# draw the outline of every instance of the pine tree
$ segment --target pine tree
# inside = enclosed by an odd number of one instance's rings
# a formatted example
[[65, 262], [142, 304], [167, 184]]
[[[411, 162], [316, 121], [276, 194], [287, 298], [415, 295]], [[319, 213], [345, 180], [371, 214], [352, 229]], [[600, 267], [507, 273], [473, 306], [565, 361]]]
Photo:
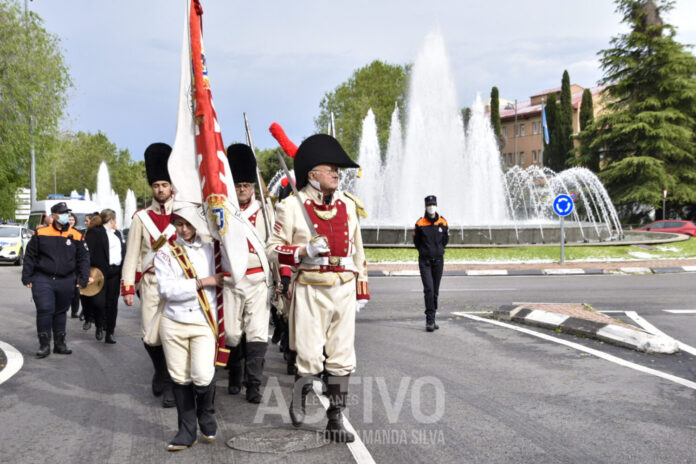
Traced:
[[572, 152], [573, 146], [572, 136], [573, 134], [573, 115], [572, 98], [570, 86], [570, 79], [567, 70], [564, 70], [561, 89], [559, 115], [559, 131], [560, 135], [559, 146], [559, 158], [562, 162], [563, 167], [565, 167], [569, 158], [573, 156]]
[[668, 188], [672, 204], [683, 205], [696, 203], [696, 77], [696, 57], [674, 39], [675, 33], [673, 26], [662, 23], [661, 14], [671, 10], [673, 2], [668, 0], [616, 0], [618, 12], [622, 14], [624, 23], [630, 25], [630, 31], [611, 39], [610, 47], [600, 52], [604, 77], [601, 83], [606, 85], [604, 96], [605, 109], [581, 134], [581, 143], [602, 151], [605, 164], [600, 174], [616, 204], [647, 204], [658, 208], [662, 199], [662, 188]]
[[565, 168], [565, 157], [561, 150], [561, 140], [559, 106], [557, 102], [558, 97], [558, 93], [552, 93], [547, 96], [545, 107], [546, 116], [549, 135], [549, 143], [545, 145], [544, 154], [544, 164], [554, 171], [559, 172]]
[[499, 150], [504, 146], [504, 141], [502, 135], [500, 113], [499, 93], [498, 88], [494, 86], [491, 91], [490, 110], [490, 115], [491, 125], [493, 129], [495, 135], [498, 142]]

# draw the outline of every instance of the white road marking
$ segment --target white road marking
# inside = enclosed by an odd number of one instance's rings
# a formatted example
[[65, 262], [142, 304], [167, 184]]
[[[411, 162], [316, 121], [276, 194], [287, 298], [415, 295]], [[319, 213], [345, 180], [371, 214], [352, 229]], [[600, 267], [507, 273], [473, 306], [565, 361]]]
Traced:
[[551, 275], [578, 275], [586, 273], [583, 269], [573, 268], [564, 268], [560, 269], [556, 268], [549, 268], [547, 269], [543, 269], [544, 274]]
[[696, 314], [696, 309], [665, 309], [662, 311], [675, 314]]
[[[349, 449], [354, 458], [356, 463], [361, 464], [376, 464], [373, 458], [369, 452], [358, 434], [352, 425], [344, 415], [343, 418], [343, 424], [346, 429], [355, 436], [355, 441], [352, 443], [346, 443]], [[321, 382], [317, 380], [313, 382], [314, 393], [319, 399], [323, 407], [328, 410], [329, 404], [329, 399], [321, 394], [322, 388]]]
[[[625, 311], [625, 314], [632, 319], [645, 330], [650, 333], [657, 335], [661, 335], [666, 337], [673, 338], [663, 332], [646, 320], [640, 316], [634, 311]], [[674, 339], [677, 343], [681, 351], [684, 351], [696, 356], [696, 348], [689, 345], [683, 343], [678, 340]]]
[[696, 382], [691, 381], [677, 376], [643, 366], [591, 348], [572, 342], [534, 331], [495, 320], [480, 317], [468, 314], [455, 312], [454, 314], [463, 316], [476, 321], [483, 322], [511, 329], [549, 341], [564, 345], [596, 356], [600, 358], [617, 364], [626, 367], [671, 381], [686, 387], [696, 390]]
[[506, 270], [502, 270], [495, 269], [491, 270], [473, 270], [467, 271], [467, 275], [470, 276], [504, 276], [508, 275], [508, 271]]
[[19, 371], [23, 365], [24, 359], [21, 353], [12, 346], [4, 342], [0, 341], [0, 349], [2, 349], [7, 357], [7, 364], [0, 372], [0, 385], [6, 381]]

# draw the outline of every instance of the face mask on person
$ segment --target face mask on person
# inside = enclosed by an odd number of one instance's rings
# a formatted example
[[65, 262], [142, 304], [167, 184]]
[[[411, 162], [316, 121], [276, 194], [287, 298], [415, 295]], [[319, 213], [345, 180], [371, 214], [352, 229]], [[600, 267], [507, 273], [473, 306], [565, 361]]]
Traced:
[[322, 190], [318, 181], [312, 179], [308, 179], [308, 183], [317, 190]]
[[430, 206], [426, 206], [426, 212], [430, 215], [434, 215], [437, 211], [437, 206], [435, 205], [428, 205]]
[[68, 223], [69, 221], [70, 215], [67, 213], [62, 213], [64, 214], [59, 214], [57, 221], [59, 224], [64, 225]]

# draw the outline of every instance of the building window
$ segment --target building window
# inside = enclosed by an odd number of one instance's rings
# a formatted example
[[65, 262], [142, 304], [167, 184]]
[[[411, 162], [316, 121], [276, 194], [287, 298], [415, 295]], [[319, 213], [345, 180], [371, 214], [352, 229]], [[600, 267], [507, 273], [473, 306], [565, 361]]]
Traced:
[[535, 120], [535, 122], [533, 122], [533, 127], [532, 125], [534, 135], [538, 134], [538, 124]]
[[538, 160], [537, 157], [537, 152], [538, 151], [534, 150], [532, 152], [533, 159], [533, 163], [536, 164]]
[[525, 124], [523, 123], [524, 124], [520, 124], [520, 136], [525, 136]]
[[524, 152], [520, 152], [519, 155], [519, 164], [520, 166], [524, 166], [525, 164], [525, 154]]

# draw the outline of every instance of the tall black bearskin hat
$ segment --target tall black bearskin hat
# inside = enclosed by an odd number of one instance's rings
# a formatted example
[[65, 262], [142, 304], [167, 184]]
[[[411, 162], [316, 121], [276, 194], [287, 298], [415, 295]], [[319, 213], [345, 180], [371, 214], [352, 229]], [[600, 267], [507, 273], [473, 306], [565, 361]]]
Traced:
[[244, 182], [247, 183], [255, 183], [257, 180], [256, 170], [257, 172], [257, 163], [252, 150], [247, 144], [238, 143], [227, 146], [227, 155], [234, 183]]
[[148, 184], [152, 185], [154, 182], [161, 181], [172, 183], [168, 172], [167, 163], [172, 150], [170, 146], [164, 143], [157, 142], [148, 146], [144, 154]]
[[360, 166], [351, 159], [337, 140], [332, 136], [325, 134], [317, 134], [309, 137], [303, 141], [299, 147], [294, 160], [294, 169], [296, 177], [296, 185], [298, 189], [304, 188], [308, 181], [308, 172], [317, 165], [324, 164], [329, 164], [344, 168], [357, 168]]

